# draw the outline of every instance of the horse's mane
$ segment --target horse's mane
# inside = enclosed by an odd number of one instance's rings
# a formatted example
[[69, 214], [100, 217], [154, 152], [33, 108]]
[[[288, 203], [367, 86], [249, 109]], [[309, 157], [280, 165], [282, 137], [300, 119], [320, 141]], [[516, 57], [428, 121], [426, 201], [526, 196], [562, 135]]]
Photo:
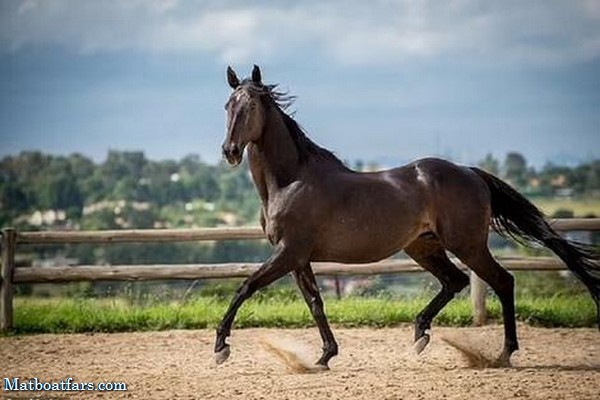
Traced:
[[305, 162], [310, 158], [330, 162], [336, 166], [348, 169], [340, 159], [329, 150], [318, 145], [309, 138], [303, 128], [297, 123], [293, 117], [293, 113], [288, 113], [287, 111], [293, 103], [296, 97], [286, 92], [277, 90], [278, 85], [273, 84], [259, 86], [251, 85], [252, 89], [257, 91], [270, 100], [280, 114], [290, 135], [297, 149], [301, 162]]
[[288, 114], [279, 107], [279, 112], [280, 112], [288, 131], [290, 134], [295, 144], [301, 160], [303, 162], [307, 161], [311, 156], [320, 160], [329, 161], [338, 166], [347, 168], [342, 161], [329, 150], [318, 145], [310, 139], [296, 121]]

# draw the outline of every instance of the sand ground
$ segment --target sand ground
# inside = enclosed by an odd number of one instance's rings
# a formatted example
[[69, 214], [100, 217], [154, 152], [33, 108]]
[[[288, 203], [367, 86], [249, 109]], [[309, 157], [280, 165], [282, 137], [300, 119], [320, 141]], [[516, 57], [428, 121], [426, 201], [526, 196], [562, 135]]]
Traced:
[[489, 355], [499, 353], [502, 341], [502, 326], [490, 326], [479, 328], [434, 328], [432, 341], [423, 354], [417, 357], [412, 350], [412, 328], [408, 326], [382, 329], [334, 329], [340, 348], [340, 355], [332, 360], [330, 371], [306, 374], [294, 373], [260, 343], [265, 339], [301, 344], [315, 361], [321, 345], [316, 329], [257, 329], [235, 330], [231, 338], [232, 352], [230, 359], [219, 367], [214, 364], [212, 351], [214, 332], [209, 330], [97, 334], [54, 335], [49, 334], [0, 338], [0, 376], [26, 380], [36, 377], [42, 381], [57, 382], [70, 376], [77, 382], [125, 382], [129, 389], [125, 392], [0, 392], [0, 398], [25, 399], [114, 399], [321, 399], [506, 399], [510, 398], [539, 399], [600, 399], [600, 333], [594, 329], [545, 329], [520, 325], [521, 350], [513, 356], [513, 368], [470, 369], [461, 354], [440, 338], [447, 337], [471, 344]]

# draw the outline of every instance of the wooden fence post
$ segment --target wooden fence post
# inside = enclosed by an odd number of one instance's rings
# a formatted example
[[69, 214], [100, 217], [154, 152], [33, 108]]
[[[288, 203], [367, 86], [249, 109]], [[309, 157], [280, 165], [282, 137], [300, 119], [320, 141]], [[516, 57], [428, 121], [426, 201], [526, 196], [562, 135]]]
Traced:
[[334, 282], [336, 297], [339, 301], [341, 298], [341, 285], [340, 283], [339, 276], [335, 275], [334, 278]]
[[473, 325], [477, 326], [481, 326], [485, 324], [487, 319], [486, 302], [486, 290], [487, 286], [485, 282], [480, 278], [472, 271], [470, 271], [470, 292], [471, 300], [473, 311]]
[[1, 245], [1, 259], [2, 261], [0, 277], [0, 332], [6, 332], [12, 329], [13, 323], [13, 278], [15, 266], [16, 232], [14, 228], [7, 228], [2, 230]]

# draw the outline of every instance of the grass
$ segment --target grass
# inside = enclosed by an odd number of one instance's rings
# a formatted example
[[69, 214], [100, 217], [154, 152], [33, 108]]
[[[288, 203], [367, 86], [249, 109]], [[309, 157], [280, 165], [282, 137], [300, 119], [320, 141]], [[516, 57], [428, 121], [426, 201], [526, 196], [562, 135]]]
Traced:
[[[222, 299], [201, 297], [184, 302], [150, 302], [144, 305], [135, 305], [123, 298], [101, 299], [85, 299], [63, 298], [58, 299], [20, 298], [15, 299], [15, 334], [46, 333], [106, 332], [215, 328], [226, 309], [228, 302]], [[350, 297], [341, 300], [326, 299], [326, 312], [332, 324], [344, 327], [386, 327], [412, 322], [415, 316], [429, 301], [425, 298], [403, 300], [395, 299]], [[517, 301], [517, 318], [533, 325], [551, 327], [585, 327], [594, 325], [596, 316], [595, 306], [589, 296], [578, 295], [566, 297], [538, 298], [522, 298]], [[304, 302], [297, 300], [282, 301], [278, 300], [260, 299], [248, 301], [240, 310], [235, 323], [235, 328], [260, 327], [277, 327], [296, 328], [314, 326], [313, 320]], [[471, 324], [471, 307], [468, 298], [452, 301], [435, 320], [436, 325], [463, 326]], [[490, 318], [498, 320], [501, 315], [500, 304], [494, 299], [489, 299], [488, 308]]]

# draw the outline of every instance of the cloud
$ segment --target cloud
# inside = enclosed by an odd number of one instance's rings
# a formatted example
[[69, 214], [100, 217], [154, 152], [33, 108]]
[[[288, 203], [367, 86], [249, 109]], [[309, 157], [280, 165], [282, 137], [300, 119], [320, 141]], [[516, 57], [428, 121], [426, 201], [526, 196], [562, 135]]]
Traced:
[[181, 52], [198, 52], [210, 54], [228, 62], [249, 62], [256, 59], [289, 59], [307, 49], [340, 63], [363, 65], [394, 65], [416, 58], [447, 57], [464, 57], [513, 63], [572, 63], [600, 57], [600, 6], [593, 0], [569, 1], [522, 1], [483, 2], [472, 0], [453, 0], [445, 2], [408, 0], [363, 2], [357, 1], [340, 3], [312, 1], [301, 3], [265, 1], [251, 4], [240, 1], [207, 1], [203, 2], [143, 0], [86, 2], [67, 0], [11, 0], [0, 3], [0, 49], [4, 52], [18, 52], [34, 46], [58, 46], [84, 53], [127, 51], [160, 53]]

